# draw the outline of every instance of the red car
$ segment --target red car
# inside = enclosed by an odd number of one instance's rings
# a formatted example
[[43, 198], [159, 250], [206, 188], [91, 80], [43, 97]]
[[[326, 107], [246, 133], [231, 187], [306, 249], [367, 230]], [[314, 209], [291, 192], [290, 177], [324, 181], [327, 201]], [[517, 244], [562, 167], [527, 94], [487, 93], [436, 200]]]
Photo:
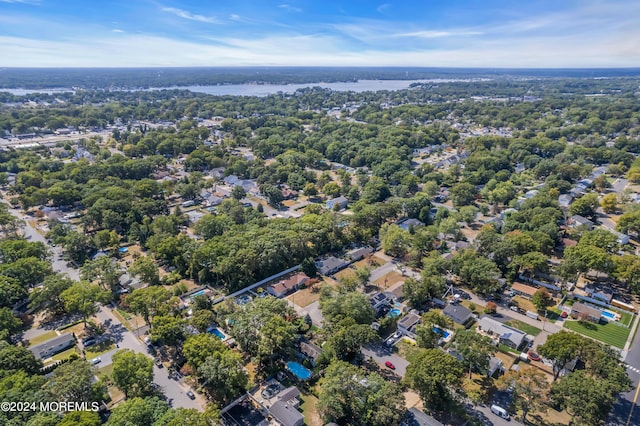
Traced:
[[562, 317], [560, 318], [567, 318], [568, 316], [567, 312], [563, 311], [560, 316]]
[[386, 367], [390, 369], [395, 370], [395, 366], [392, 362], [388, 361], [386, 361], [385, 364]]
[[540, 361], [541, 359], [539, 355], [537, 353], [533, 352], [528, 352], [528, 354], [527, 355], [529, 360], [534, 361]]

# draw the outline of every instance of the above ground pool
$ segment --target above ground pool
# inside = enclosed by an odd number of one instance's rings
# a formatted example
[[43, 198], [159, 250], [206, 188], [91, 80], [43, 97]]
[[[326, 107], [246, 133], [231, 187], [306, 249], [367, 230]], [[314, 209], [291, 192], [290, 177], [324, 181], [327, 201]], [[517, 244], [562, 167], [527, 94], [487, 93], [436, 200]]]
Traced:
[[299, 363], [294, 361], [291, 361], [286, 364], [286, 368], [294, 375], [301, 380], [307, 380], [312, 376], [312, 372]]
[[401, 315], [401, 310], [396, 308], [391, 308], [393, 309], [390, 309], [387, 315], [387, 317], [392, 318], [397, 317]]
[[200, 296], [205, 294], [206, 290], [207, 289], [203, 289], [191, 294], [190, 298], [191, 297], [195, 297]]

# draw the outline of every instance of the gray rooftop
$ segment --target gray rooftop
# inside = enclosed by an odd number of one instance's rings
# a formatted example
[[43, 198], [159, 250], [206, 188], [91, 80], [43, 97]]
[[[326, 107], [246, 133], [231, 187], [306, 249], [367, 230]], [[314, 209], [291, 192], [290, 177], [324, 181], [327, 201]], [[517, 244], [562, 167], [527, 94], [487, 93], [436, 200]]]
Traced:
[[276, 401], [269, 409], [270, 414], [282, 425], [285, 426], [302, 426], [304, 423], [304, 416], [296, 409], [290, 405], [282, 401]]

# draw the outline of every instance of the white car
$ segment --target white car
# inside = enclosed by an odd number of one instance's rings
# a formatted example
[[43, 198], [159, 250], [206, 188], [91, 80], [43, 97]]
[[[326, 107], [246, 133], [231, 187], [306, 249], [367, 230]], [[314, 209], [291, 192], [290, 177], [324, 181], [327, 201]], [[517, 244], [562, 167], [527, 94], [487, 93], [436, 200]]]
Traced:
[[89, 364], [95, 365], [99, 364], [101, 362], [101, 358], [99, 357], [95, 357], [97, 358], [94, 358], [89, 361], [91, 363]]

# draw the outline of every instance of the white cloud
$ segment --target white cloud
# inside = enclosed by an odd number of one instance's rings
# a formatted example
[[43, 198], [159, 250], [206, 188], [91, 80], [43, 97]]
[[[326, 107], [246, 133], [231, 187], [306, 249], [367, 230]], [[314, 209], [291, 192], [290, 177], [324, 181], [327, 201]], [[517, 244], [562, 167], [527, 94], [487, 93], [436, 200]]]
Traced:
[[218, 23], [218, 20], [214, 17], [206, 16], [198, 14], [195, 14], [185, 10], [171, 7], [162, 7], [161, 11], [173, 14], [181, 18], [205, 23]]
[[4, 3], [15, 4], [24, 4], [40, 6], [41, 2], [40, 0], [0, 0], [0, 2]]
[[389, 3], [384, 3], [380, 5], [376, 8], [376, 12], [383, 13], [391, 7], [391, 4]]
[[124, 31], [120, 29], [113, 29], [112, 32], [117, 33], [124, 33]]
[[237, 14], [230, 14], [229, 19], [230, 19], [235, 21], [240, 19], [240, 16]]
[[449, 31], [425, 30], [406, 33], [401, 33], [392, 35], [392, 37], [408, 37], [423, 38], [428, 39], [435, 38], [450, 37], [469, 36], [482, 35], [483, 33], [479, 31], [454, 30]]
[[295, 12], [299, 13], [302, 12], [302, 9], [298, 7], [295, 7], [289, 4], [280, 4], [278, 7], [286, 10], [291, 12]]

